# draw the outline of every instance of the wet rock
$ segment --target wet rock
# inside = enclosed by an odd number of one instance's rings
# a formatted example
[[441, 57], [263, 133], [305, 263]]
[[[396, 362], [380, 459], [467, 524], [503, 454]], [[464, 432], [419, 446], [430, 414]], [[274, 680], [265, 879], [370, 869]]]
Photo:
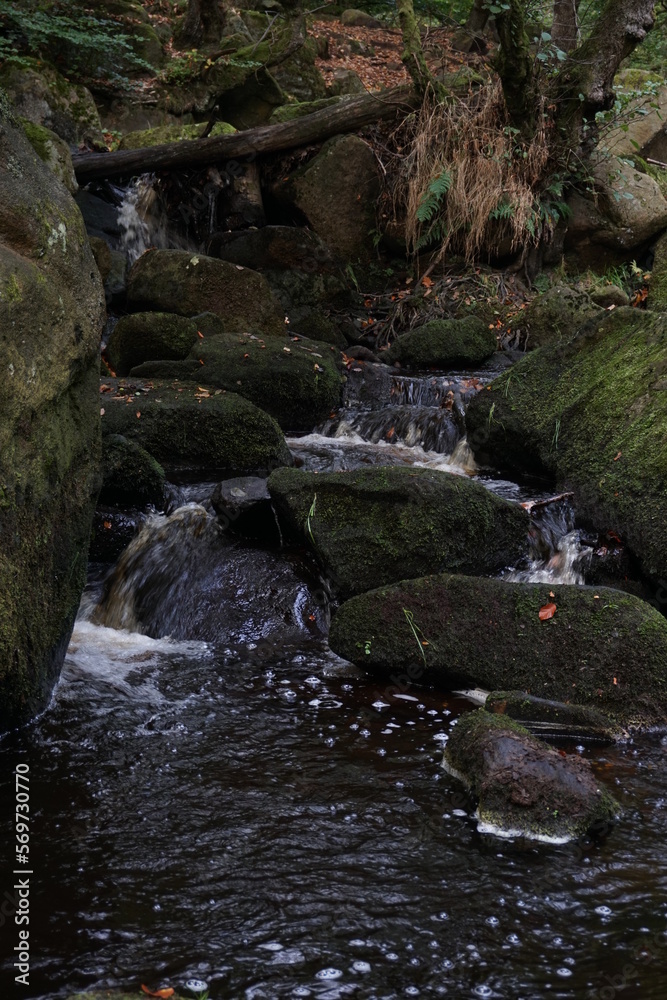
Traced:
[[51, 130], [69, 145], [75, 147], [82, 143], [95, 147], [106, 148], [96, 105], [91, 93], [85, 86], [70, 83], [53, 67], [41, 60], [23, 58], [20, 65], [8, 63], [0, 70], [0, 86], [5, 90], [16, 113], [31, 122]]
[[291, 464], [292, 459], [279, 427], [269, 415], [238, 395], [217, 390], [201, 388], [196, 384], [175, 385], [132, 378], [128, 380], [107, 380], [110, 391], [102, 394], [103, 410], [102, 425], [104, 434], [121, 434], [140, 444], [167, 469], [196, 472], [241, 474], [267, 471], [278, 466]]
[[479, 710], [462, 716], [453, 731], [445, 751], [445, 767], [460, 778], [479, 800], [477, 814], [479, 832], [491, 832], [504, 837], [522, 836], [552, 843], [563, 843], [593, 831], [608, 830], [621, 807], [597, 780], [587, 762], [576, 756], [563, 756], [534, 737], [525, 729], [508, 719]]
[[20, 725], [45, 707], [59, 673], [86, 576], [86, 562], [98, 477], [99, 447], [99, 342], [104, 316], [103, 286], [84, 231], [82, 218], [69, 192], [38, 156], [0, 94], [0, 331], [0, 414], [0, 538], [0, 731]]
[[346, 349], [346, 356], [354, 360], [358, 360], [371, 363], [380, 363], [379, 358], [368, 348], [361, 345], [354, 345]]
[[22, 118], [20, 123], [27, 138], [40, 158], [66, 187], [71, 194], [75, 194], [79, 190], [74, 171], [70, 150], [66, 143], [53, 131]]
[[204, 335], [203, 339], [198, 338], [188, 358], [181, 365], [143, 364], [132, 372], [142, 377], [196, 379], [209, 387], [235, 392], [259, 406], [273, 417], [284, 430], [291, 433], [309, 432], [339, 406], [342, 392], [342, 378], [336, 366], [337, 352], [329, 345], [303, 339], [262, 338], [251, 334], [212, 334], [216, 324], [199, 316], [199, 329]]
[[168, 313], [155, 312], [132, 314], [121, 318], [114, 328], [107, 345], [107, 356], [111, 367], [120, 377], [129, 374], [130, 370], [146, 361], [161, 360], [181, 360], [187, 357], [192, 347], [198, 340], [198, 328], [196, 320]]
[[297, 210], [307, 221], [316, 234], [337, 254], [346, 261], [369, 260], [374, 250], [370, 233], [374, 229], [375, 205], [380, 190], [376, 161], [370, 146], [356, 135], [337, 136], [324, 144], [318, 154], [303, 167], [274, 185], [272, 193], [279, 203]]
[[358, 594], [382, 584], [445, 569], [458, 572], [489, 573], [520, 559], [527, 549], [528, 514], [521, 508], [501, 499], [470, 480], [444, 472], [411, 467], [381, 467], [330, 474], [316, 474], [293, 469], [278, 470], [269, 477], [269, 489], [279, 518], [287, 531], [311, 547], [339, 595]]
[[90, 236], [107, 239], [116, 247], [120, 236], [120, 228], [118, 218], [118, 203], [107, 200], [87, 188], [79, 190], [75, 199], [83, 217], [86, 230]]
[[603, 534], [611, 530], [630, 547], [645, 574], [658, 580], [667, 576], [667, 536], [664, 530], [667, 463], [667, 316], [623, 307], [603, 314], [599, 321], [592, 320], [570, 343], [535, 350], [470, 401], [466, 414], [469, 442], [477, 457], [508, 469], [545, 473], [555, 480], [557, 488], [574, 491], [577, 514]]
[[565, 286], [555, 286], [544, 293], [535, 297], [518, 320], [527, 333], [526, 348], [531, 349], [572, 339], [588, 320], [596, 316], [603, 317], [599, 305], [594, 303], [587, 293]]
[[667, 311], [667, 234], [663, 234], [656, 245], [653, 267], [651, 273], [648, 303], [650, 309], [663, 312]]
[[221, 527], [225, 530], [272, 545], [279, 544], [281, 540], [277, 522], [272, 506], [266, 479], [254, 477], [241, 477], [220, 482], [215, 488], [211, 501]]
[[612, 307], [616, 308], [630, 305], [630, 300], [627, 294], [619, 285], [610, 284], [592, 290], [590, 294], [590, 298], [593, 303], [605, 309]]
[[90, 237], [89, 241], [93, 255], [101, 277], [102, 281], [105, 282], [109, 276], [113, 266], [113, 262], [110, 249], [107, 241], [99, 237]]
[[142, 509], [121, 509], [103, 505], [98, 506], [94, 514], [89, 553], [89, 559], [93, 562], [114, 563], [140, 529], [146, 518], [146, 511]]
[[165, 475], [162, 466], [141, 446], [121, 435], [108, 435], [103, 439], [102, 462], [102, 485], [99, 497], [100, 503], [118, 506], [142, 507], [148, 505], [161, 506], [164, 496]]
[[206, 311], [212, 311], [219, 316], [227, 332], [247, 331], [284, 336], [285, 330], [284, 314], [272, 294], [266, 279], [255, 271], [200, 254], [177, 250], [150, 250], [142, 255], [133, 266], [128, 277], [128, 302], [135, 311], [152, 310], [190, 316]]
[[[651, 605], [618, 590], [567, 585], [519, 583], [454, 575], [440, 575], [405, 581], [358, 596], [342, 605], [331, 624], [330, 646], [339, 655], [392, 681], [406, 673], [411, 680], [435, 682], [446, 687], [477, 686], [489, 691], [522, 690], [541, 698], [594, 707], [620, 724], [650, 724], [664, 718], [667, 707], [667, 622]], [[558, 609], [550, 620], [540, 621], [539, 609], [550, 602]]]
[[484, 705], [485, 711], [505, 716], [520, 723], [534, 735], [550, 741], [562, 740], [592, 743], [611, 743], [622, 734], [618, 726], [614, 725], [608, 717], [592, 707], [560, 702], [537, 697], [521, 691], [496, 691], [489, 694]]
[[444, 320], [433, 320], [398, 337], [383, 355], [383, 361], [390, 365], [398, 361], [407, 368], [449, 367], [457, 365], [477, 365], [491, 357], [496, 350], [496, 331], [489, 328], [488, 324], [475, 317], [466, 317], [462, 319]]

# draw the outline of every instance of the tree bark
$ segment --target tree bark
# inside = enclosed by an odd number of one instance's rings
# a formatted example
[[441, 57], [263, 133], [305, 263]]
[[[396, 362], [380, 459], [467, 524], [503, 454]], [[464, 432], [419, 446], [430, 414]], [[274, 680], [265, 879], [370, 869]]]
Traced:
[[427, 66], [423, 51], [420, 33], [414, 10], [413, 0], [397, 0], [399, 23], [402, 32], [403, 46], [402, 61], [410, 74], [417, 92], [424, 96], [428, 89], [434, 87], [434, 80]]
[[381, 119], [392, 118], [401, 112], [406, 113], [418, 106], [419, 100], [409, 87], [399, 87], [378, 95], [366, 94], [344, 100], [335, 105], [289, 122], [259, 127], [229, 135], [166, 144], [134, 150], [126, 150], [108, 153], [74, 154], [72, 159], [78, 181], [82, 185], [95, 178], [126, 176], [147, 171], [181, 169], [185, 167], [199, 167], [249, 156], [295, 148], [324, 140], [334, 135], [356, 130]]
[[206, 42], [216, 42], [220, 40], [224, 29], [225, 15], [223, 4], [220, 0], [189, 0], [185, 18], [180, 33], [179, 42], [197, 47]]
[[535, 132], [536, 122], [535, 117], [538, 105], [535, 99], [534, 70], [534, 59], [525, 23], [525, 0], [508, 0], [509, 8], [496, 15], [496, 23], [500, 39], [500, 46], [495, 61], [495, 68], [501, 79], [505, 101], [511, 122], [520, 132], [524, 138], [530, 139]]
[[553, 20], [551, 34], [553, 44], [567, 54], [577, 46], [579, 39], [579, 23], [578, 16], [579, 0], [554, 0], [553, 11]]

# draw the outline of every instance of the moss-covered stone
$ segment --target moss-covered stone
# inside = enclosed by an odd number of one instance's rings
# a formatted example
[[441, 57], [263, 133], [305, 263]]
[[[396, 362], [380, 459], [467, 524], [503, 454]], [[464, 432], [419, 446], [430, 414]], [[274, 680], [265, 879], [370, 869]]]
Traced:
[[121, 435], [108, 435], [103, 439], [102, 460], [103, 479], [99, 499], [100, 503], [122, 506], [144, 506], [150, 504], [160, 508], [164, 497], [165, 474], [161, 465], [141, 446]]
[[[649, 724], [664, 719], [667, 708], [667, 621], [648, 604], [628, 594], [608, 588], [590, 588], [571, 585], [510, 583], [502, 580], [443, 575], [409, 580], [359, 596], [342, 605], [332, 623], [329, 642], [333, 651], [368, 670], [392, 679], [406, 671], [413, 681], [433, 681], [450, 688], [473, 684], [489, 691], [519, 689], [539, 697], [595, 707], [621, 724]], [[551, 620], [541, 621], [538, 610], [550, 601], [558, 608]]]
[[85, 236], [81, 215], [67, 190], [53, 175], [0, 103], [0, 386], [0, 642], [0, 731], [21, 724], [45, 707], [60, 669], [85, 580], [87, 552], [95, 496], [98, 487], [99, 419], [97, 372], [104, 305], [101, 281]]
[[[202, 317], [198, 324], [205, 336], [197, 342], [182, 367], [180, 378], [204, 378], [206, 385], [235, 392], [259, 406], [276, 419], [284, 431], [292, 433], [310, 432], [340, 405], [343, 382], [335, 363], [338, 353], [329, 345], [306, 340], [281, 340], [272, 337], [264, 339], [248, 334], [211, 335], [211, 322]], [[132, 374], [144, 377], [178, 377], [179, 367], [172, 364], [163, 368], [159, 363], [139, 366]]]
[[445, 766], [464, 781], [478, 799], [477, 814], [480, 832], [492, 832], [502, 836], [523, 836], [548, 842], [561, 843], [582, 836], [594, 828], [598, 833], [608, 827], [620, 812], [620, 806], [596, 779], [588, 762], [577, 756], [563, 756], [508, 719], [479, 710], [462, 715], [453, 731], [445, 750]]
[[102, 425], [104, 434], [120, 434], [138, 443], [169, 470], [184, 470], [220, 474], [266, 473], [270, 469], [291, 464], [292, 458], [280, 428], [270, 416], [240, 396], [193, 383], [172, 384], [134, 379], [126, 380], [106, 380], [112, 391], [104, 394]]
[[596, 316], [602, 318], [602, 310], [594, 304], [588, 294], [564, 285], [559, 285], [534, 298], [527, 308], [516, 320], [527, 332], [527, 348], [531, 349], [570, 340], [583, 326], [587, 321]]
[[656, 246], [653, 266], [650, 280], [648, 304], [652, 310], [667, 312], [667, 234], [663, 234]]
[[[119, 144], [119, 149], [138, 149], [185, 140], [193, 140], [201, 138], [206, 125], [200, 124], [192, 124], [190, 125], [166, 125], [153, 128], [130, 132], [124, 135]], [[233, 133], [237, 130], [231, 125], [225, 122], [216, 122], [209, 134], [210, 138]]]
[[52, 66], [41, 60], [24, 58], [20, 66], [10, 63], [5, 64], [0, 71], [0, 86], [5, 89], [17, 114], [35, 124], [44, 126], [54, 132], [69, 145], [77, 145], [81, 142], [105, 148], [100, 119], [92, 94], [85, 86], [71, 83]]
[[466, 415], [469, 441], [477, 457], [507, 469], [547, 473], [560, 488], [574, 491], [577, 513], [601, 531], [615, 531], [637, 556], [645, 573], [658, 579], [667, 575], [667, 548], [665, 483], [667, 479], [667, 316], [623, 307], [590, 322], [571, 343], [543, 348], [528, 355], [470, 402]]
[[195, 320], [173, 314], [156, 312], [131, 314], [120, 319], [111, 334], [107, 346], [107, 356], [111, 367], [118, 376], [125, 376], [135, 367], [146, 361], [174, 359], [185, 359], [198, 338], [198, 327]]
[[286, 122], [296, 120], [320, 110], [339, 104], [342, 98], [335, 97], [323, 98], [311, 101], [298, 101], [291, 104], [286, 104], [275, 109], [271, 116], [270, 123], [273, 124]]
[[67, 145], [55, 132], [22, 118], [21, 125], [28, 140], [41, 159], [73, 195], [79, 190], [74, 171], [70, 151]]
[[112, 270], [114, 261], [112, 255], [108, 242], [102, 237], [89, 237], [89, 241], [95, 262], [99, 270], [102, 281], [106, 282]]
[[524, 509], [500, 498], [470, 480], [444, 472], [408, 467], [379, 467], [332, 474], [318, 474], [289, 469], [278, 470], [269, 478], [269, 487], [277, 513], [287, 531], [311, 546], [338, 593], [345, 596], [362, 592], [382, 584], [445, 569], [456, 572], [487, 573], [516, 562], [526, 553], [528, 517]]
[[398, 362], [408, 368], [427, 368], [432, 367], [445, 368], [457, 365], [478, 365], [492, 356], [497, 346], [495, 329], [489, 329], [489, 325], [476, 317], [470, 316], [462, 319], [442, 320], [433, 320], [395, 339], [383, 359], [390, 364]]
[[137, 260], [129, 273], [127, 294], [130, 307], [137, 311], [153, 310], [191, 316], [206, 311], [216, 312], [224, 324], [226, 332], [246, 331], [284, 336], [285, 330], [284, 314], [275, 299], [265, 278], [253, 270], [202, 255], [180, 250], [149, 250]]

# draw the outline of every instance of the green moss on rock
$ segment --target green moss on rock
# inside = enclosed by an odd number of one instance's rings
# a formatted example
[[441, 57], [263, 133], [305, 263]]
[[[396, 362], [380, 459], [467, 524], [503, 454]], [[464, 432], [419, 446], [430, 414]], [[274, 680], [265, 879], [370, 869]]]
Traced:
[[99, 499], [100, 503], [122, 506], [138, 506], [153, 505], [160, 508], [164, 497], [165, 474], [161, 465], [143, 448], [134, 441], [129, 440], [121, 435], [108, 435], [103, 439], [102, 460], [103, 479]]
[[153, 312], [132, 314], [121, 318], [112, 332], [107, 345], [107, 355], [112, 369], [120, 376], [128, 375], [130, 370], [146, 361], [176, 359], [184, 359], [198, 339], [198, 327], [196, 321], [180, 316], [168, 313]]
[[525, 554], [529, 521], [525, 510], [500, 498], [470, 480], [444, 472], [408, 467], [380, 467], [324, 475], [283, 468], [272, 474], [268, 483], [275, 508], [285, 528], [312, 548], [338, 592], [343, 595], [358, 594], [380, 584], [447, 569], [456, 572], [487, 573], [516, 562]]
[[507, 469], [548, 473], [560, 488], [574, 490], [577, 512], [601, 531], [613, 530], [623, 538], [638, 558], [646, 574], [656, 578], [667, 576], [667, 536], [665, 532], [667, 464], [667, 316], [622, 307], [591, 322], [569, 344], [539, 349], [526, 357], [471, 401], [466, 416], [469, 443], [478, 457]]
[[[206, 125], [200, 124], [192, 124], [190, 125], [168, 125], [137, 131], [130, 132], [123, 136], [119, 144], [119, 149], [139, 149], [186, 140], [193, 140], [201, 138]], [[216, 122], [208, 136], [210, 138], [234, 133], [236, 129], [231, 125], [225, 122]]]
[[139, 444], [168, 469], [231, 474], [264, 473], [273, 468], [291, 464], [292, 458], [280, 428], [270, 416], [240, 396], [191, 383], [172, 384], [134, 379], [126, 380], [106, 380], [113, 392], [104, 394], [103, 434], [120, 434]]
[[[283, 340], [273, 337], [263, 338], [248, 334], [209, 335], [217, 317], [199, 317], [199, 328], [204, 334], [203, 340], [195, 337], [196, 343], [182, 367], [180, 378], [204, 378], [206, 385], [235, 392], [259, 406], [276, 419], [284, 430], [291, 433], [310, 432], [340, 405], [343, 381], [335, 363], [338, 353], [329, 345], [307, 340]], [[179, 368], [172, 364], [165, 369], [158, 363], [139, 366], [133, 373], [142, 377], [178, 377]]]
[[308, 101], [302, 101], [284, 105], [278, 108], [272, 113], [270, 121], [271, 124], [281, 123], [296, 120], [320, 110], [334, 106], [340, 103], [341, 98], [337, 97], [331, 97]]
[[489, 325], [476, 317], [469, 316], [461, 319], [443, 320], [433, 320], [397, 338], [382, 359], [391, 364], [397, 361], [408, 368], [449, 367], [456, 365], [477, 365], [491, 357], [497, 348], [495, 329], [489, 329]]
[[[589, 588], [570, 585], [518, 583], [453, 575], [441, 575], [406, 581], [353, 598], [341, 606], [332, 623], [329, 642], [334, 652], [374, 673], [393, 679], [407, 672], [412, 680], [433, 681], [450, 688], [474, 684], [489, 691], [517, 689], [542, 698], [594, 707], [621, 724], [650, 724], [663, 719], [667, 710], [667, 620], [639, 598], [608, 588]], [[539, 609], [550, 600], [558, 606], [554, 617], [544, 622], [539, 619]]]
[[449, 739], [445, 752], [445, 765], [465, 782], [479, 801], [477, 815], [481, 832], [494, 832], [502, 836], [522, 836], [554, 843], [562, 843], [583, 835], [593, 828], [599, 832], [610, 824], [620, 812], [620, 806], [595, 777], [588, 762], [577, 756], [564, 757], [509, 719], [480, 710], [462, 715]]

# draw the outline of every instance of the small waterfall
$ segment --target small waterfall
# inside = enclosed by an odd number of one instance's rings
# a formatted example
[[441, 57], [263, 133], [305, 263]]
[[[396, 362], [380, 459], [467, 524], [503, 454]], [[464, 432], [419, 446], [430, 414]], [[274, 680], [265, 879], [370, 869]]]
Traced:
[[172, 245], [168, 232], [168, 220], [166, 211], [156, 187], [154, 174], [144, 174], [133, 179], [123, 193], [121, 205], [118, 210], [118, 220], [121, 233], [121, 250], [125, 252], [130, 265], [151, 247], [166, 249]]
[[403, 405], [368, 411], [346, 410], [338, 417], [328, 422], [322, 430], [325, 435], [337, 438], [357, 435], [373, 444], [381, 441], [401, 443], [409, 447], [419, 446], [425, 450], [445, 454], [451, 454], [463, 436], [463, 422], [461, 417], [451, 409], [412, 405]]
[[585, 570], [590, 563], [593, 552], [592, 548], [582, 542], [580, 531], [574, 528], [575, 518], [570, 495], [566, 495], [526, 505], [533, 521], [530, 535], [531, 547], [531, 557], [529, 565], [525, 569], [508, 573], [504, 578], [511, 581], [564, 584], [585, 584]]

